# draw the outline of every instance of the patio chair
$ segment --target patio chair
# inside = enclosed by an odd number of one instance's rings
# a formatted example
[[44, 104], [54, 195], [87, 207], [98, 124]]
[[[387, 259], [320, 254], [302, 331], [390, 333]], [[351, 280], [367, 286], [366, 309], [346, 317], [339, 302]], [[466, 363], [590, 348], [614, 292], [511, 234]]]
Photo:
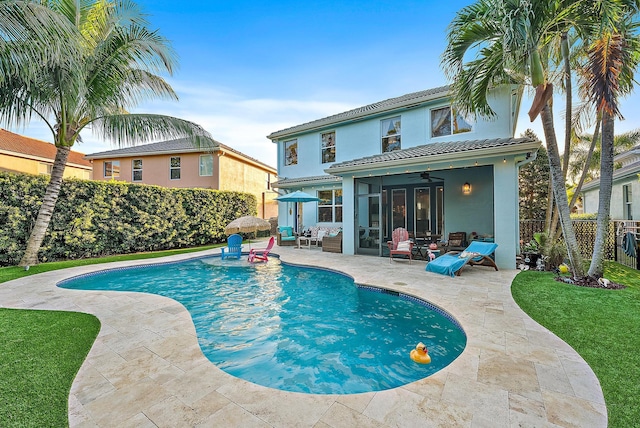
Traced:
[[409, 257], [409, 261], [411, 265], [412, 259], [412, 254], [414, 243], [409, 240], [409, 234], [407, 230], [403, 228], [396, 228], [392, 233], [392, 241], [388, 241], [387, 243], [390, 253], [390, 264], [394, 255], [404, 255]]
[[277, 233], [277, 242], [278, 246], [292, 246], [296, 245], [297, 241], [297, 237], [293, 231], [293, 226], [279, 226]]
[[446, 243], [443, 243], [443, 252], [458, 251], [463, 251], [467, 245], [466, 238], [466, 232], [451, 232], [448, 236]]
[[474, 241], [462, 252], [456, 251], [450, 252], [437, 258], [426, 265], [426, 271], [452, 276], [451, 277], [460, 275], [463, 267], [468, 264], [472, 266], [477, 265], [493, 267], [497, 272], [498, 268], [491, 256], [494, 252], [498, 245], [495, 243]]
[[274, 245], [274, 237], [271, 237], [267, 246], [264, 250], [259, 250], [251, 249], [248, 257], [248, 261], [253, 263], [258, 261], [263, 262], [268, 262], [268, 255], [272, 249]]
[[238, 234], [231, 234], [227, 239], [227, 247], [221, 248], [221, 259], [223, 260], [231, 257], [236, 258], [240, 258], [241, 256], [242, 237]]
[[325, 252], [342, 253], [342, 232], [340, 231], [334, 236], [330, 235], [324, 235], [322, 239], [322, 251]]

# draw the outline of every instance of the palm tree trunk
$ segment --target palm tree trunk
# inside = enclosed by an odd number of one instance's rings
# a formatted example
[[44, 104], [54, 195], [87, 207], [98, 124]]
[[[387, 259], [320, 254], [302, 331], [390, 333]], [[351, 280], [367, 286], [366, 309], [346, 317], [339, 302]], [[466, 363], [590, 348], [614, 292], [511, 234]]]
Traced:
[[26, 250], [18, 266], [27, 267], [38, 263], [37, 255], [49, 225], [60, 192], [63, 176], [70, 150], [68, 147], [57, 147], [56, 157], [54, 163], [50, 180], [47, 186], [41, 207], [38, 213], [35, 224], [28, 241]]
[[549, 158], [550, 173], [553, 186], [553, 191], [555, 198], [568, 256], [574, 278], [585, 276], [582, 264], [582, 259], [571, 220], [561, 162], [554, 129], [552, 109], [547, 102], [541, 110], [541, 118], [546, 141]]
[[599, 133], [600, 133], [601, 119], [602, 118], [598, 117], [591, 144], [587, 155], [585, 161], [584, 168], [581, 175], [580, 179], [575, 189], [575, 191], [571, 201], [570, 206], [573, 206], [576, 202], [587, 175], [591, 161], [595, 148]]
[[[565, 142], [563, 160], [563, 175], [566, 182], [567, 172], [568, 174], [572, 132], [572, 92], [571, 71], [569, 53], [568, 34], [564, 31], [561, 36], [561, 50], [564, 63], [565, 85], [566, 98], [565, 117]], [[570, 204], [570, 209], [573, 207]]]
[[613, 171], [614, 143], [614, 120], [612, 116], [605, 111], [602, 115], [601, 165], [600, 172], [600, 180], [599, 203], [597, 218], [596, 235], [591, 263], [589, 268], [588, 275], [595, 278], [602, 277], [604, 272], [604, 250], [609, 228], [611, 195], [612, 191]]

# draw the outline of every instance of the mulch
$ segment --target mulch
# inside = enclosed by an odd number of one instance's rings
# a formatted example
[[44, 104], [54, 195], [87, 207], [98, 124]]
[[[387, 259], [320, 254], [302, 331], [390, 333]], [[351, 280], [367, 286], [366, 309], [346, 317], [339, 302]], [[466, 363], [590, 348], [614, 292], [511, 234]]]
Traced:
[[613, 290], [617, 290], [627, 288], [624, 285], [610, 281], [606, 286], [595, 278], [587, 276], [579, 278], [575, 278], [564, 276], [556, 276], [555, 279], [556, 281], [574, 285], [583, 287], [596, 288], [606, 289]]

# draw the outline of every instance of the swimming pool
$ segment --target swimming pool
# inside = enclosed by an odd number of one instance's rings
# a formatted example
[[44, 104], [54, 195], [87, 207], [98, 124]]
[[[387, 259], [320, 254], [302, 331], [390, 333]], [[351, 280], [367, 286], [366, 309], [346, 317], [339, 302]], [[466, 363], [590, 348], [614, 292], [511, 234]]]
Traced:
[[[250, 265], [243, 260], [221, 260], [215, 256], [179, 262], [99, 272], [63, 281], [58, 286], [71, 289], [134, 291], [163, 295], [181, 303], [189, 310], [196, 329], [200, 347], [207, 358], [227, 373], [258, 384], [288, 391], [323, 394], [348, 394], [382, 390], [397, 387], [433, 374], [451, 363], [466, 346], [466, 336], [458, 324], [441, 309], [415, 298], [370, 287], [356, 286], [351, 277], [322, 269], [287, 265], [274, 258], [265, 264]], [[429, 365], [418, 365], [409, 358], [409, 353], [420, 340], [428, 346], [432, 361]]]

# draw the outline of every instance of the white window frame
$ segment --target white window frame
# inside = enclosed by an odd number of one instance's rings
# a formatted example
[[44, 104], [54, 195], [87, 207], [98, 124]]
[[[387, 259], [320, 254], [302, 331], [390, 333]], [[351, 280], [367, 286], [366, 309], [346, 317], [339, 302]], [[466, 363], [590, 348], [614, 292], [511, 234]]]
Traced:
[[[332, 163], [336, 161], [336, 131], [330, 131], [320, 134], [321, 144], [321, 163]], [[333, 153], [333, 160], [325, 160], [325, 153]]]
[[[213, 156], [214, 155], [210, 154], [199, 155], [199, 176], [203, 177], [204, 176], [213, 176]], [[204, 174], [203, 171], [203, 160], [204, 160], [207, 159], [210, 161], [210, 171], [204, 171]]]
[[[172, 156], [171, 158], [170, 156], [169, 170], [169, 174], [170, 180], [180, 180], [181, 178], [181, 157], [179, 156]], [[178, 163], [177, 167], [173, 165], [173, 160], [177, 159]], [[178, 175], [178, 177], [174, 178], [173, 175], [173, 171], [177, 171]]]
[[[401, 116], [395, 116], [380, 120], [381, 138], [381, 145], [380, 147], [381, 153], [392, 152], [390, 151], [401, 150]], [[392, 124], [394, 128], [391, 128]]]
[[[462, 133], [473, 132], [474, 123], [460, 114], [450, 105], [445, 106], [429, 109], [429, 125], [431, 130], [430, 134], [432, 138], [436, 138], [445, 137]], [[435, 112], [440, 111], [445, 109], [449, 109], [449, 134], [434, 135], [437, 127], [434, 127], [433, 120], [433, 116]], [[455, 126], [457, 118], [458, 116], [471, 128], [456, 131]]]
[[624, 220], [633, 220], [633, 214], [632, 205], [633, 201], [632, 184], [627, 184], [622, 186], [623, 194], [623, 200]]
[[284, 158], [284, 166], [297, 165], [298, 163], [298, 153], [299, 155], [298, 146], [298, 140], [296, 139], [286, 141], [283, 143], [284, 153], [283, 160]]
[[[139, 182], [143, 181], [142, 175], [143, 173], [143, 160], [141, 159], [133, 159], [132, 162], [132, 181], [135, 182]], [[136, 172], [140, 172], [140, 178], [136, 180]], [[139, 161], [140, 163], [140, 167], [136, 169], [136, 162]]]
[[[115, 160], [117, 161], [104, 161], [103, 166], [103, 174], [104, 178], [110, 179], [119, 178], [120, 174], [119, 175], [120, 167], [120, 161]], [[111, 175], [107, 174], [108, 169], [110, 172], [111, 170]], [[113, 167], [117, 165], [117, 170]], [[109, 168], [107, 168], [107, 165], [109, 165]]]
[[[317, 195], [321, 200], [317, 205], [317, 218], [319, 223], [342, 223], [343, 219], [342, 206], [343, 206], [342, 199], [343, 196], [342, 189], [323, 189], [317, 191]], [[331, 209], [331, 221], [322, 221], [320, 213], [321, 209], [326, 210], [327, 208]], [[331, 192], [331, 200], [327, 203], [322, 203], [322, 198], [320, 196], [320, 192]], [[338, 210], [340, 213], [340, 220], [337, 219], [337, 214]], [[340, 203], [337, 202], [338, 197], [340, 197]], [[340, 192], [339, 196], [336, 192]]]

